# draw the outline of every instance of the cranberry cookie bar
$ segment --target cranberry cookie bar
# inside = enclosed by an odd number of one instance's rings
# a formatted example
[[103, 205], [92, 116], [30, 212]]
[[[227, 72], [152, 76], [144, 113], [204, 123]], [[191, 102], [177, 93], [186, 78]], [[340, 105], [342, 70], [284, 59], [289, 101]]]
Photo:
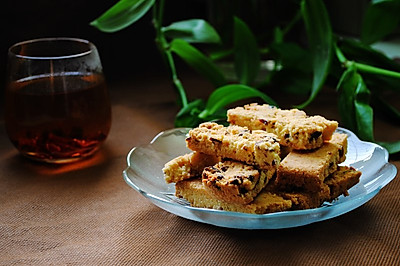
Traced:
[[239, 203], [246, 204], [254, 200], [254, 199], [266, 185], [272, 177], [275, 171], [269, 170], [259, 170], [252, 166], [236, 161], [222, 161], [213, 166], [206, 167], [202, 174], [202, 181], [211, 194], [217, 198], [226, 202]]
[[338, 122], [328, 120], [321, 116], [309, 116], [303, 111], [297, 109], [283, 110], [266, 104], [262, 105], [254, 104], [250, 104], [243, 107], [238, 107], [228, 110], [228, 121], [233, 125], [245, 126], [249, 129], [254, 130], [264, 130], [268, 132], [276, 134], [279, 140], [281, 145], [288, 146], [294, 149], [301, 150], [314, 149], [322, 146], [323, 142], [330, 139], [332, 135], [338, 126]]
[[325, 201], [332, 201], [341, 195], [349, 196], [348, 190], [359, 182], [362, 172], [358, 171], [352, 167], [346, 166], [339, 166], [337, 171], [336, 171], [326, 178], [324, 183], [328, 185], [330, 190], [330, 198]]
[[199, 152], [194, 152], [177, 157], [166, 163], [163, 169], [164, 176], [167, 183], [175, 183], [179, 181], [201, 175], [204, 168], [216, 164], [219, 160], [219, 158], [213, 155], [210, 155]]
[[275, 187], [273, 184], [267, 186], [266, 189], [271, 192], [273, 192], [285, 199], [292, 201], [292, 210], [307, 209], [320, 207], [323, 202], [331, 202], [338, 198], [340, 195], [348, 196], [348, 190], [360, 181], [361, 172], [351, 167], [345, 166], [339, 166], [337, 171], [336, 171], [331, 174], [326, 178], [323, 186], [321, 186], [321, 190], [317, 192], [306, 192], [301, 189], [297, 191], [275, 191]]
[[257, 166], [259, 169], [270, 170], [276, 169], [280, 162], [280, 145], [275, 135], [261, 130], [249, 130], [245, 127], [235, 126], [230, 126], [226, 127], [212, 122], [208, 122], [198, 125], [200, 126], [189, 131], [189, 137], [186, 139], [187, 147], [192, 150], [224, 158], [227, 158], [243, 162], [247, 164]]
[[291, 189], [294, 187], [303, 187], [306, 191], [315, 192], [320, 191], [326, 177], [337, 170], [338, 164], [344, 161], [346, 157], [347, 147], [347, 134], [335, 133], [330, 141], [324, 143], [323, 146], [318, 149], [306, 151], [302, 151], [294, 150], [285, 157], [280, 164], [277, 171], [276, 183], [285, 190]]
[[177, 182], [175, 186], [176, 194], [175, 192], [176, 197], [183, 198], [187, 200], [193, 207], [207, 208], [221, 210], [257, 214], [261, 214], [288, 210], [292, 207], [292, 202], [270, 192], [262, 191], [250, 204], [244, 204], [228, 202], [219, 199], [210, 194], [200, 179], [189, 179]]

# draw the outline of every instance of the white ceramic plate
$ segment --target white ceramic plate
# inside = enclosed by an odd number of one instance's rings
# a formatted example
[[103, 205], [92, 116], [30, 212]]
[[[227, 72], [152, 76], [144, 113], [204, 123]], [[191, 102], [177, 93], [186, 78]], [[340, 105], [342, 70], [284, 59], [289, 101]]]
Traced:
[[166, 162], [180, 155], [190, 152], [186, 146], [185, 139], [189, 128], [178, 128], [161, 132], [147, 145], [133, 148], [126, 157], [128, 166], [123, 172], [123, 176], [127, 184], [143, 195], [157, 206], [173, 214], [192, 220], [223, 227], [246, 229], [274, 229], [300, 226], [332, 218], [346, 213], [353, 210], [367, 202], [377, 194], [381, 188], [388, 184], [396, 175], [397, 171], [396, 167], [388, 162], [388, 152], [380, 146], [372, 143], [361, 141], [350, 131], [340, 128], [336, 131], [348, 134], [348, 149], [347, 158], [343, 165], [353, 166], [362, 172], [360, 182], [349, 190], [350, 195], [346, 197], [342, 196], [332, 203], [327, 203], [318, 208], [305, 210], [288, 211], [266, 214], [250, 214], [191, 207], [187, 201], [174, 197], [175, 189], [173, 184], [165, 184], [162, 169]]

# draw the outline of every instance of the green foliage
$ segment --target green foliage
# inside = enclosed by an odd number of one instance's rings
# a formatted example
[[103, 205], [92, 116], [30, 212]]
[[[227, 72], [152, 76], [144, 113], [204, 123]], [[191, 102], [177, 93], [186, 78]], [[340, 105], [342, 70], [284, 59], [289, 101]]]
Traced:
[[181, 39], [175, 39], [171, 42], [170, 47], [171, 51], [175, 53], [182, 59], [190, 66], [209, 80], [213, 84], [218, 87], [223, 85], [227, 82], [223, 74], [220, 70], [211, 59], [206, 56], [196, 48], [185, 41]]
[[243, 84], [250, 85], [255, 79], [259, 71], [261, 62], [259, 50], [257, 42], [255, 37], [251, 31], [245, 23], [240, 19], [234, 16], [234, 45], [233, 49], [234, 53], [234, 64], [235, 68], [239, 81]]
[[258, 97], [262, 99], [266, 102], [272, 105], [276, 105], [276, 102], [274, 101], [268, 96], [260, 91], [248, 86], [240, 84], [229, 84], [231, 85], [226, 85], [215, 90], [210, 96], [205, 107], [204, 112], [200, 113], [199, 117], [206, 120], [210, 120], [210, 118], [214, 118], [213, 115], [226, 106], [239, 100], [241, 100]]
[[204, 121], [204, 120], [199, 117], [199, 115], [205, 107], [205, 103], [202, 99], [198, 99], [189, 103], [180, 110], [176, 116], [175, 121], [175, 126], [178, 127], [189, 127], [187, 126], [197, 125]]
[[297, 44], [292, 42], [283, 42], [281, 43], [275, 43], [271, 44], [270, 48], [273, 53], [280, 59], [280, 63], [283, 67], [293, 69], [305, 73], [312, 73], [313, 69], [313, 63], [310, 57], [309, 52]]
[[329, 69], [331, 60], [333, 36], [330, 21], [325, 7], [322, 1], [308, 0], [303, 0], [301, 3], [301, 9], [309, 42], [310, 50], [312, 58], [313, 72], [313, 78], [310, 97], [306, 102], [298, 106], [298, 108], [303, 108], [313, 101], [321, 89], [325, 82]]
[[399, 153], [400, 151], [400, 141], [396, 141], [398, 142], [390, 142], [392, 143], [386, 142], [376, 142], [387, 149], [390, 154]]
[[351, 130], [364, 140], [373, 141], [373, 111], [370, 105], [370, 93], [365, 84], [361, 75], [356, 70], [354, 66], [345, 71], [338, 85], [339, 95], [339, 109], [341, 116], [343, 119], [343, 125]]
[[91, 22], [91, 25], [96, 27], [100, 30], [106, 32], [115, 32], [125, 28], [132, 24], [138, 20], [145, 15], [148, 11], [154, 4], [155, 0], [121, 0], [113, 6], [97, 19]]
[[369, 6], [367, 10], [363, 21], [363, 25], [361, 34], [361, 38], [362, 42], [367, 44], [371, 44], [382, 39], [395, 30], [398, 26], [400, 22], [400, 0], [374, 0]]
[[[400, 93], [400, 65], [380, 52], [372, 48], [371, 44], [390, 35], [400, 25], [400, 0], [375, 0], [371, 1], [364, 16], [360, 41], [339, 37], [333, 32], [328, 14], [323, 0], [300, 0], [291, 3], [299, 3], [297, 12], [290, 21], [283, 25], [278, 23], [271, 33], [272, 39], [267, 43], [260, 44], [257, 36], [243, 19], [233, 16], [230, 27], [232, 44], [223, 43], [216, 29], [207, 21], [200, 19], [191, 19], [174, 22], [167, 26], [163, 26], [163, 17], [165, 0], [121, 0], [90, 24], [105, 32], [113, 32], [126, 28], [152, 10], [155, 33], [155, 41], [171, 75], [171, 79], [177, 94], [177, 103], [182, 107], [175, 118], [175, 127], [193, 127], [202, 122], [226, 118], [226, 108], [238, 101], [254, 98], [273, 105], [278, 104], [265, 93], [270, 88], [280, 88], [281, 92], [308, 95], [308, 99], [296, 107], [303, 108], [315, 101], [322, 88], [328, 82], [337, 88], [339, 110], [341, 117], [341, 125], [353, 131], [363, 140], [374, 141], [387, 148], [390, 153], [400, 152], [400, 141], [389, 143], [375, 141], [373, 129], [374, 113], [381, 112], [390, 117], [398, 124], [400, 120], [400, 111], [384, 100], [384, 92]], [[215, 88], [207, 100], [203, 99], [188, 100], [184, 86], [180, 80], [174, 63], [179, 58], [210, 82]], [[287, 34], [293, 30], [294, 26], [303, 27], [309, 43], [304, 47], [302, 43], [286, 40]], [[228, 80], [217, 61], [226, 59], [232, 60], [236, 77], [232, 80]], [[262, 80], [258, 80], [263, 57], [271, 59], [275, 64]]]
[[168, 26], [161, 28], [166, 37], [172, 39], [180, 39], [190, 43], [216, 43], [220, 44], [221, 42], [220, 37], [216, 31], [207, 21], [200, 19], [191, 19], [189, 20], [175, 22]]

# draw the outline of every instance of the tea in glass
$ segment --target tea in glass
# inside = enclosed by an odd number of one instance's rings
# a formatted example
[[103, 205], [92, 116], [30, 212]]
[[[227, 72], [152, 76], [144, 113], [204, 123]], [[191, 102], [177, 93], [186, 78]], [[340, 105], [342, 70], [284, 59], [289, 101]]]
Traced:
[[5, 117], [6, 131], [11, 141], [22, 154], [33, 159], [53, 163], [62, 163], [74, 161], [88, 156], [94, 153], [106, 138], [109, 132], [111, 124], [111, 110], [108, 93], [97, 49], [93, 44], [85, 40], [68, 38], [46, 38], [19, 43], [9, 48], [9, 59], [8, 80], [6, 92]]

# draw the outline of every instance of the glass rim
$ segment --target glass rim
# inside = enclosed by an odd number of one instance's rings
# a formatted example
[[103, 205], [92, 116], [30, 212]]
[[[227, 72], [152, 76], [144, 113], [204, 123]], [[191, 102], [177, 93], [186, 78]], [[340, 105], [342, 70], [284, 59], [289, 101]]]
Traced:
[[[87, 40], [79, 38], [69, 37], [46, 37], [44, 38], [37, 38], [23, 41], [15, 43], [8, 49], [8, 53], [16, 57], [22, 59], [38, 60], [61, 59], [69, 59], [76, 58], [88, 55], [93, 52], [96, 48], [94, 44]], [[13, 49], [20, 46], [43, 42], [53, 42], [56, 41], [68, 41], [85, 44], [87, 45], [87, 50], [83, 52], [77, 53], [72, 53], [67, 55], [53, 56], [40, 56], [22, 55], [14, 52]]]

